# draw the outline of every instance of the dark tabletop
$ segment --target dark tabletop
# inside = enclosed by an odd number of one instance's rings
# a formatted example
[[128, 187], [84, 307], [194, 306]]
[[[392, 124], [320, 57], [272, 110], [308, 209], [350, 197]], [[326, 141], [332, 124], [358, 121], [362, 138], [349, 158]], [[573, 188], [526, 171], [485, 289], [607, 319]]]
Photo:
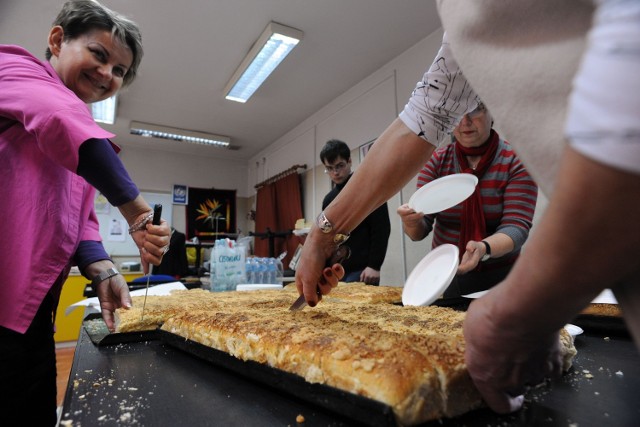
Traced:
[[[75, 426], [219, 426], [297, 426], [296, 417], [301, 414], [305, 419], [304, 426], [340, 426], [363, 425], [349, 418], [352, 405], [346, 399], [340, 415], [310, 401], [309, 390], [294, 389], [294, 395], [262, 383], [252, 377], [253, 371], [242, 372], [242, 363], [227, 369], [186, 352], [162, 340], [96, 346], [83, 327], [79, 338], [64, 403], [62, 420], [72, 420]], [[486, 409], [477, 410], [454, 419], [431, 422], [424, 426], [568, 426], [572, 427], [599, 426], [639, 426], [640, 421], [640, 356], [629, 336], [606, 336], [587, 332], [575, 338], [578, 353], [571, 371], [562, 378], [529, 393], [523, 409], [515, 414], [499, 416]], [[381, 426], [386, 423], [384, 414], [380, 413]], [[372, 409], [372, 420], [379, 416]]]

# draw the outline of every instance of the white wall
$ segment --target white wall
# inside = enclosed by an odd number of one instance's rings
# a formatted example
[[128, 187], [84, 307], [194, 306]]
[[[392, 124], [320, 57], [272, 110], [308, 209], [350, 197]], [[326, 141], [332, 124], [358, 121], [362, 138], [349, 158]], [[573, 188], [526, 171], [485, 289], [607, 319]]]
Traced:
[[[440, 47], [443, 32], [437, 31], [406, 51], [315, 113], [249, 161], [247, 191], [250, 195], [255, 193], [253, 185], [296, 164], [307, 164], [308, 168], [303, 177], [303, 206], [305, 218], [311, 222], [320, 211], [323, 197], [330, 189], [330, 182], [319, 159], [319, 151], [329, 138], [337, 138], [345, 141], [351, 147], [354, 170], [360, 162], [358, 147], [375, 138], [395, 119], [403, 107], [411, 92]], [[430, 248], [430, 242], [406, 242], [401, 229], [401, 223], [396, 213], [396, 208], [414, 192], [415, 180], [411, 181], [403, 191], [388, 201], [392, 229], [387, 254], [382, 270], [382, 284], [402, 286], [408, 273]]]
[[[124, 147], [120, 154], [125, 167], [140, 190], [145, 191], [163, 193], [172, 193], [174, 183], [199, 188], [212, 188], [236, 190], [237, 202], [237, 227], [246, 234], [247, 230], [247, 184], [248, 168], [244, 162], [225, 159], [221, 160], [210, 157], [206, 157], [155, 150], [145, 150], [134, 147]], [[185, 232], [186, 228], [186, 211], [184, 206], [174, 204], [171, 224], [180, 231]]]

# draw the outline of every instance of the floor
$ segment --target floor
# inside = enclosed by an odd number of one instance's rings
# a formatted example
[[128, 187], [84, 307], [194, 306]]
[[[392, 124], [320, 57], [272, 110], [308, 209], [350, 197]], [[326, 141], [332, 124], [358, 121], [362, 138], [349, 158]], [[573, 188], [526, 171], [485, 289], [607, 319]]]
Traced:
[[60, 344], [56, 345], [57, 384], [57, 405], [62, 406], [64, 399], [75, 352], [75, 343], [69, 344]]

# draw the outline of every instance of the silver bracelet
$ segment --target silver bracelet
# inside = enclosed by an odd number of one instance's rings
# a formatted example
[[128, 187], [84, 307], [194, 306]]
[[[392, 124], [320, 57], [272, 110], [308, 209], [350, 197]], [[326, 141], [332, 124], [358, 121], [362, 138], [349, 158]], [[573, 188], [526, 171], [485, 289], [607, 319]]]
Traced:
[[95, 289], [98, 284], [107, 279], [109, 279], [114, 276], [120, 274], [118, 270], [115, 268], [108, 268], [107, 270], [102, 272], [93, 278], [91, 284], [95, 291]]
[[131, 233], [145, 229], [147, 223], [152, 220], [153, 216], [153, 211], [149, 211], [142, 219], [136, 222], [128, 228], [130, 229], [128, 231], [130, 235]]

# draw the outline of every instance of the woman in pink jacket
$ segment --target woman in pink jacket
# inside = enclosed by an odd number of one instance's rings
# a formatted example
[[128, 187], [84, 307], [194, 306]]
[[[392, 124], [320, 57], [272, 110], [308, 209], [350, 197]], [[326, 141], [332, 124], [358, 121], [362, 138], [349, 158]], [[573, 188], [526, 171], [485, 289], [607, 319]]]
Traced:
[[151, 210], [128, 175], [117, 155], [119, 148], [107, 139], [115, 136], [102, 129], [94, 122], [86, 104], [107, 99], [134, 79], [143, 53], [140, 32], [134, 23], [93, 1], [70, 1], [63, 6], [50, 31], [47, 42], [46, 61], [42, 61], [20, 47], [0, 45], [0, 193], [3, 209], [0, 232], [4, 239], [0, 249], [0, 381], [0, 412], [6, 425], [56, 425], [56, 374], [53, 318], [62, 286], [73, 263], [96, 285], [104, 320], [109, 328], [113, 329], [113, 311], [119, 307], [131, 307], [131, 300], [125, 279], [120, 275], [101, 244], [97, 219], [93, 207], [95, 187], [121, 212], [130, 225], [130, 232], [140, 252], [145, 271], [153, 264], [159, 265], [171, 232], [165, 220], [159, 225], [150, 224]]

